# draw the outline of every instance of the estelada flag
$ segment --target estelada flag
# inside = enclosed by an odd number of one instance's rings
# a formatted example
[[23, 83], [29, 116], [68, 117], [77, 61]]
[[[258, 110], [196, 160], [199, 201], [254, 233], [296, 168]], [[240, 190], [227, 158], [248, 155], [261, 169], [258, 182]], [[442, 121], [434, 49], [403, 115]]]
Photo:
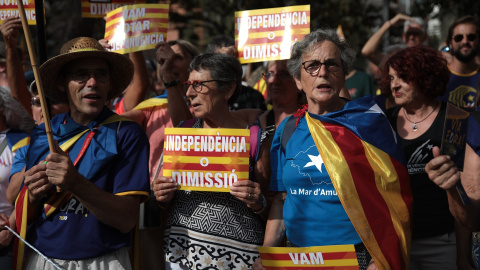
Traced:
[[303, 5], [299, 6], [293, 6], [277, 8], [252, 10], [235, 12], [235, 43], [237, 48], [239, 61], [243, 64], [246, 63], [286, 59], [290, 59], [291, 48], [296, 41], [303, 39], [304, 36], [310, 33], [310, 5]]
[[129, 5], [118, 8], [108, 13], [106, 17], [106, 21], [105, 34], [104, 38], [107, 39], [112, 47], [111, 51], [122, 53], [127, 53], [150, 49], [154, 49], [156, 44], [166, 40], [168, 25], [169, 4], [138, 4], [136, 5]]
[[269, 270], [312, 270], [316, 269], [335, 270], [358, 270], [359, 267], [354, 245], [336, 245], [334, 246], [323, 246], [302, 248], [296, 247], [258, 247], [263, 267]]
[[82, 18], [102, 18], [109, 12], [118, 8], [126, 5], [141, 4], [145, 3], [145, 0], [82, 0], [81, 4], [82, 12]]
[[412, 199], [409, 177], [405, 164], [398, 137], [380, 108], [371, 97], [364, 97], [347, 103], [342, 110], [324, 115], [307, 114], [306, 118], [310, 131], [332, 181], [340, 200], [357, 232], [374, 260], [379, 269], [404, 269], [408, 268], [411, 233]]

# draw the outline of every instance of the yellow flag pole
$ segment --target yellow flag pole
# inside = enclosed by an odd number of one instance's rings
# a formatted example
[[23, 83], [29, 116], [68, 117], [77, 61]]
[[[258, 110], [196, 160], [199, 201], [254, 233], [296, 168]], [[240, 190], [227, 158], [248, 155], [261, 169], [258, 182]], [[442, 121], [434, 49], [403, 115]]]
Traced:
[[30, 58], [38, 91], [38, 94], [40, 98], [41, 107], [45, 126], [46, 134], [48, 139], [49, 147], [51, 153], [55, 153], [57, 152], [55, 147], [48, 109], [43, 89], [42, 81], [39, 73], [38, 68], [37, 60], [33, 44], [31, 35], [22, 0], [18, 1], [18, 7], [25, 36]]

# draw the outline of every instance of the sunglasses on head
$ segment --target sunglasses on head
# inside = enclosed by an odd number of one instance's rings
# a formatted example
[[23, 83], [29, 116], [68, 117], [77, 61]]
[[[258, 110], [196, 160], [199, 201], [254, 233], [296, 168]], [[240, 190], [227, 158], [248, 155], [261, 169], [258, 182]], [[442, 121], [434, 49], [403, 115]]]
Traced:
[[463, 39], [465, 35], [466, 36], [468, 41], [472, 42], [476, 40], [477, 38], [477, 34], [471, 33], [473, 34], [468, 34], [466, 35], [462, 34], [458, 34], [453, 36], [453, 40], [458, 43], [459, 41], [460, 43]]
[[[39, 96], [35, 96], [31, 98], [31, 102], [33, 106], [40, 107], [41, 107], [41, 103], [40, 98]], [[62, 103], [51, 99], [49, 100], [51, 105], [54, 105]], [[45, 100], [48, 101], [48, 100], [49, 99]]]

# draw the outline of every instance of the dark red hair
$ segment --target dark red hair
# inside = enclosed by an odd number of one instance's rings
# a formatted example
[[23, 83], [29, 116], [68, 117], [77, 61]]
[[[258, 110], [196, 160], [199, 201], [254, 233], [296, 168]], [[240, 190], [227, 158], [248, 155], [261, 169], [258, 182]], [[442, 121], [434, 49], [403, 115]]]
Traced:
[[407, 83], [413, 85], [417, 90], [427, 97], [436, 98], [443, 95], [446, 91], [446, 87], [450, 77], [450, 72], [447, 66], [447, 62], [443, 57], [439, 51], [425, 46], [417, 46], [404, 49], [391, 56], [386, 62], [382, 71], [381, 87], [385, 90], [391, 91], [390, 86], [390, 78], [388, 73], [390, 68], [396, 71], [398, 77]]

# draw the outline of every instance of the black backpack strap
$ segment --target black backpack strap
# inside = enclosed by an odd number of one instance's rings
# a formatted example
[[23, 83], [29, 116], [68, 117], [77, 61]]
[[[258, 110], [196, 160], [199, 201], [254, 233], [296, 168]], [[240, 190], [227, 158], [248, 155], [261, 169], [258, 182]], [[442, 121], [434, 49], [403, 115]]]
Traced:
[[285, 151], [288, 141], [294, 132], [296, 128], [296, 120], [297, 118], [292, 115], [292, 116], [289, 117], [284, 127], [281, 138], [281, 146], [283, 151]]

